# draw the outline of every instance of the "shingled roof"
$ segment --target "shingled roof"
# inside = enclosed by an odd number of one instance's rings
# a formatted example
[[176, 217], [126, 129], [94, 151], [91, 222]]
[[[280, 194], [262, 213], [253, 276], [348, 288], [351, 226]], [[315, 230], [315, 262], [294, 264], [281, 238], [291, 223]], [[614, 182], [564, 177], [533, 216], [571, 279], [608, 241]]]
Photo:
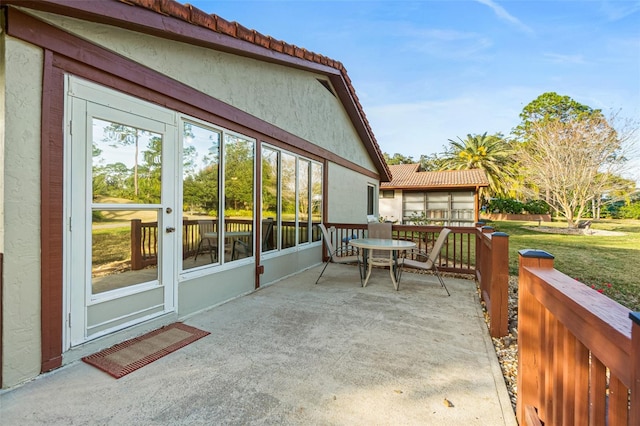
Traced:
[[389, 165], [393, 178], [390, 182], [381, 183], [380, 189], [433, 189], [483, 187], [487, 187], [489, 183], [485, 172], [480, 169], [439, 171], [420, 171], [420, 164]]

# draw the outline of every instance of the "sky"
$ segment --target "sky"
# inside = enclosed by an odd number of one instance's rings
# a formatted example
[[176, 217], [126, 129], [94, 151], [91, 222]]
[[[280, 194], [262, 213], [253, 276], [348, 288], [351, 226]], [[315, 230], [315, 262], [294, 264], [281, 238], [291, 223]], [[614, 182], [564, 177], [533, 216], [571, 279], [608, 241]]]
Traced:
[[[620, 119], [640, 120], [640, 0], [599, 1], [547, 0], [542, 1], [510, 0], [387, 1], [343, 0], [289, 0], [233, 1], [191, 0], [193, 6], [262, 33], [342, 62], [345, 67], [382, 151], [391, 155], [398, 153], [419, 160], [420, 156], [443, 152], [451, 140], [465, 139], [468, 134], [501, 133], [506, 136], [520, 123], [519, 115], [525, 106], [545, 92], [556, 92], [609, 115], [617, 112]], [[640, 162], [633, 175], [640, 182]]]

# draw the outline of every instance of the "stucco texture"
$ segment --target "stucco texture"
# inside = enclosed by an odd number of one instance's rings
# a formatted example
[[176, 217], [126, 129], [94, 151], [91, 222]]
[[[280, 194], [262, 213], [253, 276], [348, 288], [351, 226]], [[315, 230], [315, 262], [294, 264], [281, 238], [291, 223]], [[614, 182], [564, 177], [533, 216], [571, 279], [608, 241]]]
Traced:
[[3, 141], [5, 157], [2, 180], [3, 188], [2, 207], [4, 211], [2, 241], [4, 256], [3, 319], [3, 387], [14, 385], [37, 375], [40, 370], [40, 203], [40, 150], [42, 74], [43, 53], [40, 49], [2, 34], [5, 48], [3, 52], [5, 88], [4, 115], [5, 132]]
[[70, 18], [38, 12], [37, 16], [65, 30], [122, 55], [170, 77], [328, 150], [352, 162], [373, 171], [376, 169], [339, 100], [316, 80], [322, 75], [178, 42], [171, 41], [110, 26], [90, 23]]
[[366, 223], [367, 209], [367, 189], [369, 184], [375, 185], [374, 197], [378, 197], [378, 183], [377, 181], [341, 166], [331, 163], [330, 162], [328, 172], [328, 218], [325, 220], [329, 222], [350, 223]]

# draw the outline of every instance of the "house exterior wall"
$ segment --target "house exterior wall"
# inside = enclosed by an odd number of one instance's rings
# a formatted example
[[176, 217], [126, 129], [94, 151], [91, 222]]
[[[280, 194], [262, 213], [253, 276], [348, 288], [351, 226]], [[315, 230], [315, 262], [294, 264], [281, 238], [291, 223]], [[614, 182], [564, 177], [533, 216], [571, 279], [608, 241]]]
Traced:
[[122, 29], [44, 13], [38, 12], [34, 14], [49, 22], [70, 32], [184, 83], [198, 90], [266, 121], [330, 151], [354, 163], [373, 171], [375, 168], [341, 104], [317, 79], [326, 79], [321, 75], [187, 44], [163, 39]]
[[37, 375], [40, 371], [41, 354], [40, 348], [40, 150], [41, 106], [43, 54], [41, 49], [2, 34], [4, 47], [3, 60], [5, 98], [3, 103], [4, 137], [1, 142], [4, 158], [0, 186], [2, 190], [2, 223], [0, 233], [0, 250], [4, 253], [3, 300], [3, 358], [3, 382], [7, 384], [19, 383]]
[[[40, 209], [41, 196], [40, 175], [42, 85], [45, 56], [40, 48], [9, 36], [3, 32], [0, 36], [2, 40], [2, 74], [4, 135], [0, 134], [4, 166], [0, 179], [0, 250], [4, 255], [3, 300], [2, 387], [11, 387], [39, 375], [42, 366], [41, 300], [43, 296], [41, 275], [40, 240], [41, 236]], [[339, 100], [317, 81], [322, 75], [156, 38], [124, 30], [41, 13], [36, 13], [42, 18], [79, 36], [120, 54], [285, 130], [375, 174], [375, 167]], [[234, 297], [254, 291], [255, 263], [240, 267], [180, 282], [178, 288], [178, 318], [184, 318]], [[325, 162], [326, 220], [364, 223], [366, 214], [368, 184], [378, 187], [378, 180], [332, 162]], [[262, 263], [266, 270], [261, 282], [267, 284], [321, 262], [321, 244], [317, 242], [277, 256], [268, 256]], [[82, 353], [74, 349], [72, 356], [65, 356], [66, 363], [99, 349], [94, 341]], [[130, 330], [121, 334], [122, 340], [130, 337]]]
[[375, 185], [376, 193], [380, 182], [336, 164], [330, 163], [328, 169], [328, 216], [325, 221], [330, 222], [353, 223], [366, 223], [367, 209], [367, 188], [369, 184]]
[[[402, 190], [394, 190], [394, 198], [383, 198], [382, 195], [379, 199], [379, 215], [387, 220], [394, 222], [401, 223], [402, 221]], [[382, 194], [382, 191], [379, 192]]]

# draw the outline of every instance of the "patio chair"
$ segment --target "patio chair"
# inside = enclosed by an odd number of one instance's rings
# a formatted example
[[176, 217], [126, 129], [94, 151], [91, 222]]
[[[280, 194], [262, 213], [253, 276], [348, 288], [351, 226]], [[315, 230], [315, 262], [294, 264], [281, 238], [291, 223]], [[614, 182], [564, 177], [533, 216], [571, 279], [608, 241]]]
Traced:
[[262, 229], [261, 227], [262, 235], [262, 240], [261, 242], [262, 252], [269, 251], [274, 249], [273, 238], [274, 222], [273, 218], [262, 219]]
[[[366, 237], [370, 238], [387, 239], [392, 239], [392, 224], [387, 222], [383, 223], [377, 222], [367, 223], [368, 232]], [[379, 251], [374, 250], [370, 257], [377, 258], [383, 257], [388, 258], [390, 252], [381, 250]]]
[[[263, 252], [273, 250], [273, 237], [274, 221], [272, 218], [262, 219], [261, 232], [262, 237], [261, 244], [261, 251]], [[236, 260], [242, 257], [249, 257], [253, 254], [252, 245], [248, 242], [240, 238], [238, 238], [233, 241], [232, 249], [231, 260]]]
[[450, 294], [439, 272], [436, 260], [440, 253], [451, 231], [449, 228], [443, 228], [440, 233], [429, 254], [423, 251], [416, 251], [410, 252], [420, 258], [426, 258], [426, 261], [422, 261], [406, 258], [400, 259], [400, 269], [399, 271], [398, 286], [400, 281], [404, 267], [408, 267], [420, 270], [429, 271], [433, 271], [440, 283], [447, 293], [448, 297]]
[[336, 227], [330, 227], [329, 230], [322, 224], [318, 224], [318, 226], [321, 230], [324, 242], [329, 255], [321, 272], [315, 283], [316, 285], [318, 283], [329, 263], [346, 264], [353, 263], [357, 263], [360, 277], [361, 284], [362, 286], [363, 274], [361, 267], [361, 260], [356, 248], [346, 246], [335, 249], [332, 242], [333, 241], [332, 236], [336, 231]]
[[195, 253], [194, 262], [196, 261], [198, 256], [203, 250], [203, 245], [206, 243], [207, 248], [209, 252], [212, 264], [214, 261], [214, 253], [217, 260], [218, 255], [217, 236], [214, 229], [214, 220], [198, 220], [198, 228], [200, 239], [198, 246]]

